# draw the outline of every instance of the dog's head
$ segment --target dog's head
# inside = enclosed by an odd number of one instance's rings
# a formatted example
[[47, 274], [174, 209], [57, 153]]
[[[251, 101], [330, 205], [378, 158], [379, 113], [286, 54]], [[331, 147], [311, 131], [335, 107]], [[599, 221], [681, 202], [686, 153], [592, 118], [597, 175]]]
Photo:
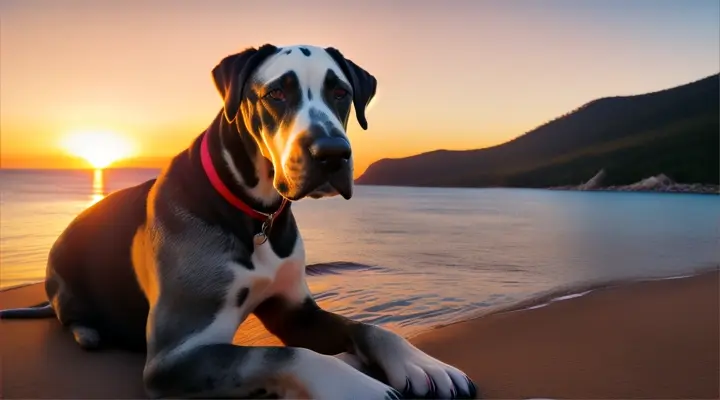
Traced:
[[236, 122], [239, 128], [249, 131], [263, 155], [272, 162], [274, 170], [273, 185], [281, 195], [291, 200], [297, 200], [307, 196], [317, 198], [339, 194], [348, 200], [352, 196], [353, 182], [353, 170], [352, 153], [346, 130], [352, 103], [360, 126], [367, 130], [365, 110], [376, 91], [377, 79], [333, 48], [306, 46], [278, 47], [267, 44], [257, 49], [251, 48], [225, 58], [213, 69], [213, 79], [224, 101], [224, 114], [229, 123]]

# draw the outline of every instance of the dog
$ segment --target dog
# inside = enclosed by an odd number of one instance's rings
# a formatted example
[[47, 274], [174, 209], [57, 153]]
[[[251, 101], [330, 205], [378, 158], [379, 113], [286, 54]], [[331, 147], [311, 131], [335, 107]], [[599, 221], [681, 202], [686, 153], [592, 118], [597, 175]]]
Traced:
[[[143, 382], [149, 397], [238, 397], [269, 393], [292, 398], [347, 399], [389, 399], [402, 397], [475, 398], [477, 387], [465, 373], [424, 353], [402, 337], [379, 326], [354, 321], [318, 307], [305, 280], [305, 250], [290, 204], [301, 199], [340, 196], [349, 200], [353, 193], [353, 157], [346, 131], [352, 105], [359, 125], [367, 131], [366, 109], [376, 93], [377, 79], [336, 49], [305, 45], [279, 47], [268, 43], [226, 56], [212, 70], [212, 77], [224, 104], [212, 123], [185, 150], [176, 155], [155, 179], [112, 193], [77, 216], [55, 242], [48, 257], [45, 285], [49, 303], [32, 308], [3, 311], [2, 318], [57, 317], [84, 350], [113, 347], [146, 352]], [[231, 343], [238, 327], [253, 312], [265, 327], [286, 345], [282, 347], [244, 347]], [[365, 372], [375, 367], [384, 377], [376, 380]]]

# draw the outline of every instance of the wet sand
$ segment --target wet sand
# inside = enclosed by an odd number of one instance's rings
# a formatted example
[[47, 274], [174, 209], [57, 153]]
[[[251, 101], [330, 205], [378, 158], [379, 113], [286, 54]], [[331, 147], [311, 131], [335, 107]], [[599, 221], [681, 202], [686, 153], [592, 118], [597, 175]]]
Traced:
[[720, 275], [715, 271], [688, 278], [624, 284], [591, 292], [581, 297], [552, 303], [540, 308], [500, 313], [440, 328], [412, 338], [415, 344], [430, 354], [467, 371], [483, 391], [483, 397], [500, 398], [528, 398], [532, 397], [594, 399], [644, 398], [649, 399], [692, 398], [720, 398]]
[[[530, 309], [546, 303], [548, 298], [536, 299], [497, 313], [432, 330], [412, 338], [412, 342], [430, 354], [467, 372], [476, 382], [485, 398], [580, 398], [584, 399], [615, 398], [720, 398], [720, 274], [715, 270], [686, 278], [626, 283], [596, 289], [584, 295]], [[76, 346], [68, 333], [62, 330], [55, 319], [0, 321], [1, 398], [144, 398], [141, 380], [143, 355], [117, 352], [85, 353]], [[44, 301], [44, 293], [40, 284], [0, 292], [0, 308], [27, 306]], [[263, 329], [251, 319], [242, 328]], [[244, 342], [240, 333], [236, 338], [239, 344]]]

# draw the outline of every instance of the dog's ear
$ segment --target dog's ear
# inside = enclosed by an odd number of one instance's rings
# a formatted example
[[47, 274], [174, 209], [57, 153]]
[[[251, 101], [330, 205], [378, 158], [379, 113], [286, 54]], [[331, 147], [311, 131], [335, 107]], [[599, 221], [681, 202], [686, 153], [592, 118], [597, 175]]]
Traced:
[[224, 101], [224, 115], [228, 122], [233, 122], [239, 111], [244, 85], [254, 70], [266, 59], [277, 51], [276, 47], [270, 44], [266, 44], [257, 49], [253, 48], [249, 48], [239, 53], [228, 56], [221, 60], [220, 63], [213, 68], [212, 73], [213, 79], [217, 89]]
[[356, 113], [356, 117], [361, 127], [367, 131], [367, 122], [365, 112], [367, 106], [376, 93], [377, 81], [375, 77], [353, 62], [345, 57], [335, 48], [327, 47], [326, 51], [338, 65], [349, 80], [353, 89], [353, 101]]

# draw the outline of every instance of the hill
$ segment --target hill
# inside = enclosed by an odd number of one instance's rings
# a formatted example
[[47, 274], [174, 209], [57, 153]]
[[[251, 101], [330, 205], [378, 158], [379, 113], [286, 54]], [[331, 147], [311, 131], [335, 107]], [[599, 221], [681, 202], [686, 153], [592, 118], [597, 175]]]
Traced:
[[439, 150], [404, 158], [380, 160], [372, 164], [356, 182], [362, 184], [412, 186], [463, 187], [544, 187], [577, 185], [590, 179], [603, 168], [606, 175], [604, 183], [608, 185], [628, 185], [648, 177], [664, 174], [676, 182], [687, 183], [719, 184], [720, 156], [720, 75], [716, 74], [694, 82], [665, 90], [640, 95], [611, 97], [594, 100], [523, 135], [501, 145], [477, 150], [459, 151]]

